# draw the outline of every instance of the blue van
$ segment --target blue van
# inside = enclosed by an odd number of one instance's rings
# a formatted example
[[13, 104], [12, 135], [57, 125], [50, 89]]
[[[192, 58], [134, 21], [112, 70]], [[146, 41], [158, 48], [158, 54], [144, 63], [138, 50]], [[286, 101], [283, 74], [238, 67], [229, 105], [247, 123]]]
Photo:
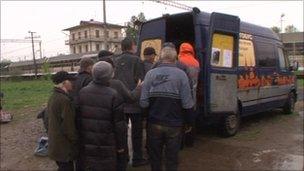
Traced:
[[231, 136], [237, 133], [240, 123], [241, 117], [267, 111], [276, 108], [283, 108], [285, 113], [292, 113], [297, 98], [296, 83], [295, 77], [284, 53], [282, 42], [276, 34], [267, 28], [240, 21], [239, 17], [215, 12], [210, 14], [200, 11], [197, 7], [190, 12], [182, 13], [171, 15], [165, 15], [159, 18], [153, 19], [142, 24], [139, 35], [138, 48], [139, 55], [142, 56], [143, 50], [147, 47], [154, 47], [158, 55], [164, 42], [173, 42], [178, 50], [181, 43], [186, 42], [192, 44], [195, 49], [196, 56], [200, 63], [201, 68], [200, 72], [197, 96], [197, 103], [199, 112], [198, 123], [215, 118], [224, 136]]

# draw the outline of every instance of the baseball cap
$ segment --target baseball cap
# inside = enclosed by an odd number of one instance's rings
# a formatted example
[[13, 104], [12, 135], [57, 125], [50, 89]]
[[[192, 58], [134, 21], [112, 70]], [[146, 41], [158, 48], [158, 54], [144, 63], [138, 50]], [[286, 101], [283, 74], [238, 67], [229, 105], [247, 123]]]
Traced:
[[148, 47], [144, 49], [144, 55], [156, 55], [155, 49], [151, 47]]
[[71, 81], [75, 80], [75, 77], [71, 75], [69, 75], [69, 73], [65, 71], [60, 71], [56, 73], [56, 74], [52, 76], [52, 79], [53, 83], [58, 84], [64, 82], [65, 80], [69, 80]]

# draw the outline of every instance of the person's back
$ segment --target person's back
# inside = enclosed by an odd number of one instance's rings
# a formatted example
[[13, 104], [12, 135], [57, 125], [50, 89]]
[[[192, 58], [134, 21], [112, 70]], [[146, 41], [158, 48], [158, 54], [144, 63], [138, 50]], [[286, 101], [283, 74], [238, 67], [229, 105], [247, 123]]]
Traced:
[[77, 98], [78, 94], [81, 89], [89, 84], [92, 80], [91, 72], [92, 68], [93, 64], [94, 66], [94, 61], [90, 58], [82, 58], [80, 61], [80, 69], [77, 75], [76, 76], [75, 80], [73, 83], [73, 91], [69, 94], [75, 99], [73, 100], [77, 100]]
[[141, 107], [148, 109], [149, 113], [148, 118], [148, 129], [147, 129], [149, 152], [151, 159], [151, 165], [152, 171], [162, 170], [162, 159], [163, 151], [165, 154], [166, 170], [177, 170], [178, 162], [178, 153], [180, 149], [182, 131], [184, 127], [189, 127], [191, 130], [192, 117], [182, 110], [187, 110], [192, 108], [194, 104], [188, 79], [186, 73], [177, 67], [175, 62], [177, 54], [175, 48], [169, 47], [164, 47], [161, 52], [161, 62], [158, 67], [151, 70], [146, 74], [144, 82], [143, 81], [142, 92], [140, 102]]
[[134, 55], [129, 52], [125, 52], [120, 55], [116, 57], [115, 58], [116, 69], [115, 72], [115, 78], [122, 81], [130, 90], [134, 89], [136, 87], [138, 80], [143, 78], [143, 71], [142, 64], [139, 58], [140, 57], [138, 57]]
[[[146, 89], [141, 93], [148, 92], [148, 94], [142, 94], [141, 99], [150, 98], [149, 107], [149, 113], [148, 120], [152, 123], [170, 126], [181, 126], [184, 124], [183, 109], [192, 108], [193, 102], [191, 98], [189, 99], [192, 96], [187, 96], [187, 90], [187, 86], [189, 89], [189, 84], [188, 79], [184, 71], [180, 69], [174, 64], [159, 64], [157, 68], [151, 70], [147, 73], [144, 83], [152, 86], [148, 87], [143, 87]], [[141, 104], [145, 107], [145, 101], [142, 99]], [[182, 99], [181, 100], [181, 96], [188, 97], [188, 99]]]
[[198, 81], [199, 69], [200, 71], [199, 62], [195, 59], [195, 55], [194, 50], [191, 44], [187, 43], [182, 43], [180, 46], [180, 51], [178, 57], [180, 62], [188, 67], [189, 75], [189, 79], [191, 80], [192, 86], [192, 93], [194, 101], [196, 102], [196, 94]]
[[[96, 63], [96, 74], [93, 68], [93, 81], [87, 86], [82, 89], [79, 94], [80, 118], [80, 134], [81, 142], [80, 153], [82, 154], [79, 159], [82, 169], [95, 170], [116, 170], [117, 164], [117, 151], [127, 152], [127, 126], [125, 121], [125, 117], [123, 113], [123, 100], [120, 98], [115, 90], [109, 87], [109, 80], [113, 73], [101, 73], [109, 63], [103, 62]], [[99, 69], [101, 74], [98, 74], [98, 67], [100, 63], [105, 63]]]

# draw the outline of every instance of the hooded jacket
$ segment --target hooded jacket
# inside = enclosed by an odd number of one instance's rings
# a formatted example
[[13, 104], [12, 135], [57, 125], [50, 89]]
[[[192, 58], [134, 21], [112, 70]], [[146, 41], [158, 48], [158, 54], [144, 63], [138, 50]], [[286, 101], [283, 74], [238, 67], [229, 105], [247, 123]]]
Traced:
[[192, 95], [195, 102], [196, 102], [196, 93], [197, 89], [198, 79], [200, 68], [199, 63], [195, 57], [194, 49], [193, 48], [191, 44], [187, 43], [183, 43], [180, 45], [180, 49], [178, 57], [179, 61], [188, 67], [189, 73], [189, 78], [192, 84]]

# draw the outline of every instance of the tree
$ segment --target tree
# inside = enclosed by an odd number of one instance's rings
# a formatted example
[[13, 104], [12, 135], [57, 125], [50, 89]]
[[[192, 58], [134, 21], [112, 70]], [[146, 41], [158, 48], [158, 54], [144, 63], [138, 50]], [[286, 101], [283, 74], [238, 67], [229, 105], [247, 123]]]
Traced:
[[291, 33], [296, 32], [299, 30], [293, 25], [289, 25], [285, 27], [285, 32], [287, 33]]
[[279, 27], [275, 26], [274, 26], [270, 28], [272, 29], [271, 30], [276, 33], [278, 34], [281, 33], [281, 29]]
[[144, 13], [143, 14], [142, 12], [137, 15], [139, 16], [132, 16], [129, 22], [127, 22], [127, 26], [126, 33], [127, 37], [130, 37], [136, 40], [137, 40], [138, 36], [138, 34], [141, 24], [146, 21]]

